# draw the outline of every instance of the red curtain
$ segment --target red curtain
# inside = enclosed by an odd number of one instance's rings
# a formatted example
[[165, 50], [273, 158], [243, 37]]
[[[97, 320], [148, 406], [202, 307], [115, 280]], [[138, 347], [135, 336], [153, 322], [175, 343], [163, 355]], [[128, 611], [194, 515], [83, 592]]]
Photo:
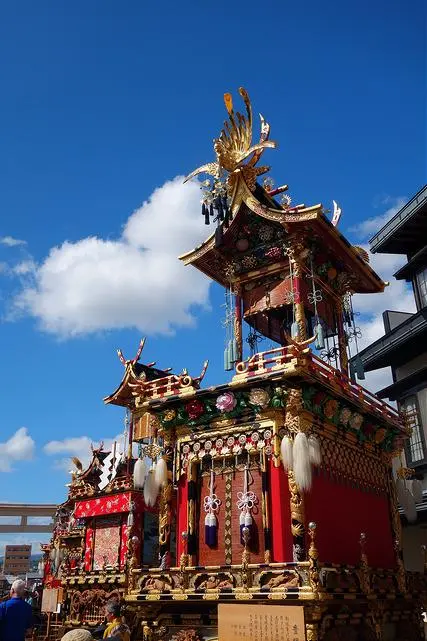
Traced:
[[293, 560], [292, 549], [291, 521], [290, 508], [290, 494], [288, 484], [288, 477], [284, 470], [282, 464], [278, 467], [274, 467], [272, 459], [268, 462], [269, 482], [269, 510], [272, 550], [272, 562], [287, 562]]
[[322, 475], [315, 475], [311, 491], [305, 494], [305, 509], [306, 525], [311, 521], [316, 522], [316, 540], [320, 561], [342, 564], [355, 565], [360, 562], [361, 550], [359, 541], [361, 532], [366, 533], [366, 542], [365, 549], [369, 565], [374, 567], [391, 568], [395, 566], [395, 556], [388, 496], [382, 494], [378, 494], [339, 483]]

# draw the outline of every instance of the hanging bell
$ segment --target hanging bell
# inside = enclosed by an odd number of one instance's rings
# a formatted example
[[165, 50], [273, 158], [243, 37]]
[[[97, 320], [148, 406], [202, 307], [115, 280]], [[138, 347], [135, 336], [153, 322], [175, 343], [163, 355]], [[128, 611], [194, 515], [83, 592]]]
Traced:
[[314, 329], [315, 335], [316, 336], [315, 343], [315, 348], [319, 350], [324, 349], [325, 346], [324, 337], [322, 324], [319, 322], [315, 325]]
[[363, 363], [361, 358], [359, 354], [357, 354], [354, 359], [353, 361], [354, 365], [354, 369], [358, 379], [361, 380], [365, 380], [365, 373]]
[[291, 336], [293, 339], [297, 339], [299, 335], [299, 325], [297, 321], [294, 321], [291, 326]]

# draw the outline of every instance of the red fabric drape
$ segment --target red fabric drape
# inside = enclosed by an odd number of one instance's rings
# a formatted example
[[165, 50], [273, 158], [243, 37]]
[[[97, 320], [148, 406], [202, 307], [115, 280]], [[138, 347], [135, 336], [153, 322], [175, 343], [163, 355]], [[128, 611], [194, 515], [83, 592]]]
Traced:
[[373, 567], [391, 568], [395, 566], [395, 558], [388, 497], [338, 483], [327, 477], [316, 474], [311, 491], [305, 494], [305, 509], [306, 525], [311, 521], [316, 523], [316, 541], [320, 560], [333, 563], [355, 565], [360, 562], [361, 551], [359, 542], [361, 532], [366, 533], [366, 544], [365, 549], [369, 565]]
[[182, 533], [187, 531], [188, 527], [187, 516], [188, 490], [187, 483], [187, 479], [186, 475], [182, 475], [178, 482], [177, 501], [177, 514], [176, 518], [177, 528], [176, 538], [177, 550], [177, 561], [178, 565], [182, 553], [184, 552], [184, 544], [182, 538]]
[[85, 552], [84, 561], [84, 566], [86, 571], [92, 571], [93, 555], [94, 533], [93, 525], [88, 525], [86, 532]]
[[272, 562], [287, 562], [293, 560], [292, 551], [291, 521], [290, 510], [290, 494], [288, 484], [288, 478], [282, 466], [274, 467], [272, 459], [268, 463], [269, 487], [269, 508], [272, 549]]

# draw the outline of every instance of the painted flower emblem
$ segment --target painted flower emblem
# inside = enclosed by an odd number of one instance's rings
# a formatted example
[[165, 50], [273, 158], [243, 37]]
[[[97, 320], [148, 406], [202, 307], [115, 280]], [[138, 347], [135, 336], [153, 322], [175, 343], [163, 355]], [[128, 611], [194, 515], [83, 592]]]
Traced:
[[350, 419], [351, 415], [351, 411], [349, 408], [345, 407], [341, 410], [339, 420], [343, 425], [347, 425]]
[[232, 411], [235, 407], [237, 402], [235, 397], [232, 392], [226, 392], [217, 397], [216, 406], [219, 411], [224, 412], [228, 412]]
[[351, 417], [349, 423], [351, 428], [357, 430], [359, 430], [363, 422], [363, 417], [362, 415], [358, 413], [354, 413]]
[[186, 404], [185, 409], [190, 419], [196, 419], [203, 415], [205, 411], [205, 405], [200, 401], [195, 399], [195, 400], [190, 401]]
[[270, 399], [270, 395], [265, 389], [261, 388], [254, 388], [250, 391], [248, 400], [251, 405], [257, 406], [263, 408], [267, 407]]
[[174, 420], [176, 416], [176, 414], [175, 410], [171, 409], [166, 411], [165, 411], [163, 415], [163, 421], [166, 422], [170, 422]]
[[336, 413], [338, 408], [338, 402], [334, 399], [329, 399], [324, 405], [324, 414], [328, 419], [332, 419]]

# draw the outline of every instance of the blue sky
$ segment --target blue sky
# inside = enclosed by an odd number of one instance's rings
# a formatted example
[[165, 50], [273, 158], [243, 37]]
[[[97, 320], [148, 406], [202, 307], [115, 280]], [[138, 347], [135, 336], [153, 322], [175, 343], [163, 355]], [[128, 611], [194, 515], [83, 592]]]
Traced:
[[[115, 389], [123, 371], [114, 351], [118, 347], [132, 357], [142, 334], [149, 336], [144, 356], [160, 365], [198, 372], [205, 357], [211, 361], [207, 382], [222, 381], [222, 292], [175, 262], [175, 255], [192, 247], [206, 233], [199, 212], [197, 187], [183, 188], [177, 178], [212, 158], [212, 139], [218, 134], [225, 116], [222, 95], [244, 86], [251, 96], [255, 113], [261, 111], [271, 124], [279, 149], [267, 153], [276, 184], [288, 183], [294, 202], [330, 204], [336, 198], [344, 209], [340, 229], [360, 244], [406, 199], [425, 183], [425, 18], [422, 0], [345, 3], [291, 2], [144, 3], [135, 1], [58, 3], [21, 1], [3, 4], [0, 13], [1, 127], [0, 264], [2, 423], [0, 453], [1, 501], [58, 501], [63, 500], [67, 478], [62, 460], [95, 439], [112, 437], [122, 430], [122, 411], [102, 406], [102, 397]], [[376, 337], [380, 331], [379, 313], [389, 305], [411, 306], [410, 296], [402, 289], [392, 289], [382, 298], [361, 303], [367, 338]], [[392, 274], [397, 259], [385, 257], [374, 263], [385, 277]]]

